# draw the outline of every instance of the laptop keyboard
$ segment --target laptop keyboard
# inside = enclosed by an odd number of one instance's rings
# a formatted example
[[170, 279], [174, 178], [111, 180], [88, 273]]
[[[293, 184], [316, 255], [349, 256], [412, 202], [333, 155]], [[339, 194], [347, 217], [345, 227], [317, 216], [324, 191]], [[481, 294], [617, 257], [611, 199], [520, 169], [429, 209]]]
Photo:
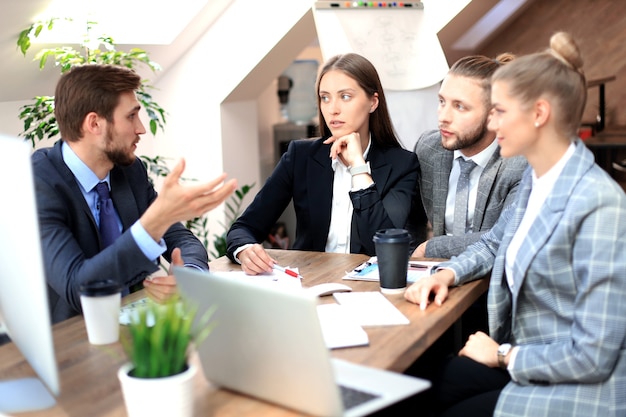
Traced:
[[341, 385], [339, 385], [342, 399], [344, 407], [346, 410], [356, 406], [364, 403], [368, 401], [380, 397], [376, 395], [352, 388]]

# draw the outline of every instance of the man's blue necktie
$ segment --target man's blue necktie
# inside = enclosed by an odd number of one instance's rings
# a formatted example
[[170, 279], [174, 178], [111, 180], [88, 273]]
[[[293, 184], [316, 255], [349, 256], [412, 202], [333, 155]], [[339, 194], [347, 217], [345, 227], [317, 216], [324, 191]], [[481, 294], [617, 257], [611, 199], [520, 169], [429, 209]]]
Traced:
[[115, 241], [121, 234], [112, 200], [109, 191], [108, 186], [106, 182], [99, 182], [95, 188], [99, 198], [99, 208], [100, 206], [99, 214], [100, 222], [99, 226], [101, 237], [104, 247], [107, 247]]
[[[95, 189], [99, 197], [99, 218], [100, 222], [99, 229], [104, 249], [114, 242], [121, 234], [115, 210], [109, 191], [108, 186], [106, 182], [101, 182], [96, 185]], [[122, 291], [122, 298], [131, 292], [128, 287], [124, 287]]]

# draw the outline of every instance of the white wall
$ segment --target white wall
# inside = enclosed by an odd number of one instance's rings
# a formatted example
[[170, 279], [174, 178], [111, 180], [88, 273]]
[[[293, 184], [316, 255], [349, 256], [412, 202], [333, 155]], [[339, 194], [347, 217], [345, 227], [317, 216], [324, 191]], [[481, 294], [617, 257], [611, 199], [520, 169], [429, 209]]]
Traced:
[[[239, 185], [257, 183], [251, 194], [255, 194], [265, 179], [261, 177], [261, 161], [259, 157], [260, 132], [263, 132], [263, 141], [268, 141], [268, 122], [259, 127], [258, 108], [271, 109], [272, 105], [258, 105], [258, 98], [271, 95], [271, 85], [278, 76], [315, 37], [310, 0], [279, 0], [270, 9], [266, 3], [250, 0], [235, 0], [222, 15], [177, 62], [173, 67], [166, 69], [155, 85], [159, 90], [153, 96], [168, 112], [166, 132], [158, 135], [146, 153], [173, 156], [185, 156], [187, 163], [186, 176], [201, 179], [210, 179], [223, 172], [238, 179]], [[209, 215], [211, 235], [222, 233], [223, 210], [215, 210]], [[277, 7], [281, 10], [279, 19], [276, 15]]]
[[257, 100], [247, 100], [235, 102], [227, 102], [221, 105], [222, 145], [223, 167], [232, 176], [238, 178], [239, 185], [248, 184], [259, 180], [260, 175], [259, 146], [259, 135], [257, 113]]
[[255, 194], [273, 171], [276, 163], [274, 144], [273, 126], [281, 121], [280, 110], [280, 105], [277, 93], [277, 81], [275, 78], [261, 94], [257, 101], [258, 126], [259, 140], [259, 159], [260, 169], [259, 178], [261, 183], [257, 182], [254, 188], [251, 192]]
[[23, 122], [18, 117], [21, 106], [31, 103], [28, 101], [12, 101], [10, 102], [0, 102], [0, 133], [11, 136], [16, 136], [23, 131]]

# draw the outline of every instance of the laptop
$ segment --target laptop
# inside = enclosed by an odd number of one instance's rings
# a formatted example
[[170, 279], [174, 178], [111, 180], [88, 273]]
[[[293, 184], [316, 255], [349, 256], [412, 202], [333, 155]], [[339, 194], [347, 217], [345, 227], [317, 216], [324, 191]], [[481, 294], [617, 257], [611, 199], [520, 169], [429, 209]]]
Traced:
[[265, 284], [212, 272], [202, 272], [191, 268], [173, 267], [181, 294], [199, 307], [198, 318], [211, 306], [218, 306], [212, 318], [217, 323], [209, 336], [197, 348], [205, 377], [213, 384], [304, 413], [320, 416], [340, 416], [355, 417], [369, 414], [429, 388], [429, 381], [397, 373], [364, 366], [333, 358], [325, 344], [316, 308], [318, 297], [303, 290]]

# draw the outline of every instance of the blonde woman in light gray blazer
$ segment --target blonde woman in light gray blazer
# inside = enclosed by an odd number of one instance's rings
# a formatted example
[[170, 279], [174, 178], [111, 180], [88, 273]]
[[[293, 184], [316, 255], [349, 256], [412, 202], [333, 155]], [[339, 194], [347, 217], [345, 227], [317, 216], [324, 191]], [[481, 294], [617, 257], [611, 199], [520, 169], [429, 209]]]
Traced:
[[505, 211], [491, 230], [459, 256], [441, 265], [437, 273], [409, 288], [404, 296], [426, 309], [430, 294], [434, 294], [434, 305], [442, 305], [447, 295], [448, 288], [491, 273], [488, 301], [489, 335], [479, 332], [471, 336], [459, 354], [445, 365], [433, 391], [439, 411], [446, 416], [600, 416], [626, 416], [626, 232], [626, 197], [622, 189], [594, 161], [593, 155], [576, 136], [586, 98], [586, 85], [579, 48], [569, 35], [561, 32], [552, 36], [548, 51], [519, 58], [496, 72], [492, 80], [492, 102], [495, 110], [489, 127], [497, 132], [502, 156], [524, 155], [531, 166], [521, 181], [516, 202]]

